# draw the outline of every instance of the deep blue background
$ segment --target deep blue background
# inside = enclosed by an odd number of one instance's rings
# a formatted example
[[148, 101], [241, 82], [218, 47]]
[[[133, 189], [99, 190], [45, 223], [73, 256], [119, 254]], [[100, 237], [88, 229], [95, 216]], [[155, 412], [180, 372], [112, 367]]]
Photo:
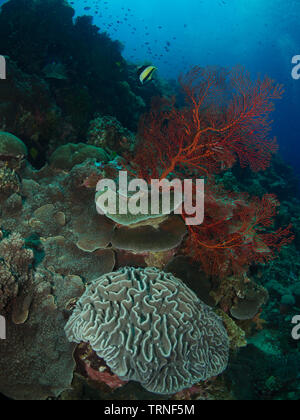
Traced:
[[[285, 85], [286, 91], [284, 99], [277, 104], [277, 110], [274, 116], [274, 133], [278, 136], [281, 147], [281, 153], [295, 168], [300, 175], [300, 129], [300, 81], [293, 80], [291, 76], [292, 66], [291, 61], [293, 56], [300, 54], [300, 0], [141, 0], [75, 0], [70, 2], [79, 15], [89, 14], [94, 16], [94, 23], [110, 34], [113, 39], [118, 39], [124, 44], [124, 57], [136, 64], [153, 63], [158, 67], [160, 76], [168, 78], [175, 78], [193, 65], [211, 65], [230, 66], [242, 63], [255, 76], [259, 73], [268, 75]], [[0, 4], [5, 2], [0, 0]]]

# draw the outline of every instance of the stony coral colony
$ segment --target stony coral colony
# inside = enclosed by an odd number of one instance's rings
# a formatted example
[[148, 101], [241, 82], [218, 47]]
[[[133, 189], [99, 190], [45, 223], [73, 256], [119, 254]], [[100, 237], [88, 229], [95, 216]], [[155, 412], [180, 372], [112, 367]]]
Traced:
[[[0, 35], [0, 47], [8, 57], [8, 80], [0, 86], [1, 109], [0, 122], [0, 198], [1, 211], [0, 270], [0, 313], [7, 320], [7, 338], [0, 345], [0, 392], [13, 399], [73, 399], [92, 398], [141, 399], [162, 397], [173, 399], [205, 399], [234, 398], [232, 387], [222, 374], [228, 365], [230, 352], [246, 345], [246, 335], [250, 335], [254, 326], [261, 328], [260, 312], [269, 297], [261, 279], [265, 268], [294, 237], [289, 219], [284, 227], [278, 225], [279, 201], [275, 194], [276, 188], [266, 191], [267, 179], [273, 177], [271, 160], [277, 149], [276, 140], [269, 137], [274, 103], [283, 95], [283, 88], [267, 77], [253, 81], [244, 69], [195, 68], [181, 78], [175, 91], [158, 80], [151, 86], [140, 86], [134, 76], [134, 68], [122, 58], [119, 46], [93, 26], [89, 18], [79, 18], [73, 23], [73, 10], [61, 0], [26, 1], [10, 0], [0, 13], [0, 32], [6, 35], [8, 20], [15, 29], [8, 42]], [[121, 169], [143, 179], [205, 178], [205, 221], [199, 226], [185, 226], [186, 214], [121, 221], [97, 214], [95, 203], [95, 187], [101, 178], [115, 179]], [[28, 23], [40, 41], [33, 45], [19, 46], [25, 28], [17, 26], [18, 18], [24, 12]], [[90, 69], [84, 83], [76, 77], [79, 59]], [[41, 26], [37, 24], [47, 10], [48, 35], [39, 38]], [[45, 61], [55, 37], [55, 65]], [[83, 48], [83, 35], [89, 39], [91, 50]], [[176, 91], [185, 96], [185, 103], [175, 99]], [[248, 194], [242, 192], [243, 183], [248, 185]]]

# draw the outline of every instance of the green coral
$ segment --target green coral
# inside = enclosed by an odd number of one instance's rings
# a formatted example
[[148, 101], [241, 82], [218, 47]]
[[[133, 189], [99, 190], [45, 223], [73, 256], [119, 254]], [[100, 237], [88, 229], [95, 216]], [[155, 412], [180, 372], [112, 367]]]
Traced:
[[219, 309], [215, 312], [221, 317], [227, 331], [230, 343], [230, 347], [233, 351], [239, 348], [247, 346], [246, 333], [235, 323], [233, 319], [229, 317], [226, 313]]
[[17, 157], [21, 155], [22, 156], [26, 156], [27, 154], [27, 148], [23, 142], [18, 138], [12, 134], [2, 131], [0, 131], [0, 155], [7, 156]]
[[95, 159], [100, 162], [106, 163], [109, 161], [109, 157], [107, 153], [101, 148], [81, 143], [77, 144], [70, 143], [60, 147], [51, 155], [50, 162], [53, 167], [59, 169], [70, 170], [76, 165], [81, 164], [88, 159]]

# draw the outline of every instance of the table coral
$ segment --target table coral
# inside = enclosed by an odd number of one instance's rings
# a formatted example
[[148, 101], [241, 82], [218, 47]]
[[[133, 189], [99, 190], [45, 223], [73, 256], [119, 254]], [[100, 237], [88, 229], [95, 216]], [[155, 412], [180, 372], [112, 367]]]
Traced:
[[183, 221], [177, 216], [170, 216], [169, 218], [161, 220], [158, 226], [152, 226], [150, 222], [154, 223], [156, 219], [149, 219], [144, 225], [134, 227], [134, 226], [129, 227], [123, 226], [116, 227], [113, 234], [111, 242], [112, 242], [112, 246], [118, 249], [130, 251], [137, 253], [156, 252], [168, 251], [179, 246], [187, 233], [186, 227]]

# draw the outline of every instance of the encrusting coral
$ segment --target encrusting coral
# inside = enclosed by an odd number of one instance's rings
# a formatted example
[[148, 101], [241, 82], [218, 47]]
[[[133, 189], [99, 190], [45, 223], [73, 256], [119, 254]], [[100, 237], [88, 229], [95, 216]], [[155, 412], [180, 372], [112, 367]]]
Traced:
[[27, 152], [27, 148], [23, 142], [18, 138], [10, 133], [0, 131], [0, 156], [5, 157], [5, 156], [10, 157], [27, 156], [28, 150]]
[[1, 341], [0, 352], [0, 391], [10, 398], [35, 400], [44, 399], [51, 395], [58, 395], [70, 385], [73, 376], [74, 362], [72, 355], [74, 347], [68, 343], [65, 337], [63, 328], [65, 323], [63, 312], [71, 298], [78, 297], [83, 293], [83, 284], [80, 278], [65, 278], [42, 268], [34, 269], [35, 259], [33, 249], [26, 249], [25, 242], [19, 234], [13, 233], [0, 242], [0, 314], [6, 317], [7, 335], [6, 340]]
[[[18, 399], [45, 399], [51, 396], [57, 396], [71, 385], [75, 363], [72, 355], [75, 347], [67, 341], [64, 331], [70, 301], [80, 297], [84, 290], [83, 281], [114, 270], [115, 256], [111, 249], [103, 249], [95, 252], [91, 249], [84, 251], [80, 249], [87, 246], [86, 237], [77, 224], [81, 216], [87, 223], [87, 228], [97, 244], [96, 249], [106, 247], [113, 232], [113, 224], [108, 220], [101, 223], [102, 219], [93, 206], [84, 207], [82, 203], [86, 200], [92, 204], [94, 192], [82, 186], [85, 177], [96, 170], [95, 162], [84, 165], [76, 166], [70, 172], [54, 170], [46, 167], [40, 171], [35, 171], [29, 165], [18, 168], [19, 190], [0, 196], [1, 215], [0, 219], [1, 231], [0, 250], [0, 314], [6, 317], [7, 325], [7, 339], [0, 343], [0, 392], [11, 398]], [[87, 213], [82, 212], [83, 206]], [[107, 228], [103, 233], [105, 223]], [[99, 228], [99, 235], [95, 234]]]
[[218, 375], [224, 371], [228, 363], [229, 347], [228, 337], [220, 319], [208, 306], [201, 302], [189, 288], [173, 276], [153, 268], [137, 269], [127, 267], [116, 272], [107, 274], [92, 282], [76, 306], [66, 326], [66, 334], [71, 342], [88, 342], [96, 352], [121, 379], [138, 381], [149, 391], [161, 394], [173, 394], [196, 383]]
[[[239, 67], [229, 70], [196, 67], [179, 80], [186, 99], [186, 107], [179, 109], [175, 106], [175, 102], [156, 98], [150, 112], [141, 119], [139, 134], [141, 140], [129, 165], [131, 172], [144, 179], [186, 178], [205, 177], [206, 181], [205, 202], [205, 222], [201, 225], [189, 226], [189, 235], [184, 252], [200, 262], [207, 274], [226, 277], [238, 272], [246, 272], [252, 263], [265, 262], [275, 258], [283, 246], [289, 244], [294, 238], [290, 226], [271, 231], [279, 204], [275, 196], [268, 194], [261, 199], [243, 194], [229, 192], [215, 183], [214, 176], [239, 162], [242, 168], [248, 166], [254, 171], [265, 170], [270, 164], [272, 156], [277, 150], [276, 139], [268, 139], [271, 126], [270, 114], [274, 109], [274, 100], [282, 98], [283, 90], [282, 85], [277, 85], [268, 77], [252, 81], [249, 74]], [[186, 219], [186, 215], [183, 210], [182, 217]]]
[[133, 151], [135, 144], [135, 139], [132, 133], [128, 130], [123, 127], [115, 117], [103, 116], [99, 116], [90, 122], [89, 129], [87, 135], [87, 143], [91, 145], [103, 148], [107, 148], [119, 154], [126, 152]]
[[10, 315], [6, 315], [7, 333], [6, 340], [1, 341], [0, 352], [0, 392], [11, 398], [19, 400], [38, 400], [50, 397], [58, 397], [64, 390], [69, 388], [72, 382], [75, 365], [73, 357], [74, 345], [68, 343], [64, 333], [65, 319], [65, 312], [71, 299], [79, 298], [84, 289], [82, 281], [79, 277], [64, 277], [39, 267], [33, 274], [33, 283], [27, 292], [27, 296], [31, 295], [31, 301], [28, 318], [26, 322], [15, 324]]
[[31, 268], [34, 256], [32, 250], [24, 248], [24, 242], [20, 235], [16, 233], [14, 233], [7, 238], [3, 239], [0, 243], [0, 313], [6, 314], [8, 304], [13, 307], [13, 315], [17, 312], [24, 311], [26, 312], [20, 317], [26, 320], [28, 315], [28, 305], [24, 305], [20, 300], [16, 301], [18, 295], [24, 297], [23, 302], [25, 299], [29, 305], [30, 302], [24, 293], [31, 279]]
[[51, 165], [55, 168], [60, 169], [70, 170], [76, 165], [84, 163], [88, 158], [93, 159], [93, 157], [97, 161], [102, 163], [108, 163], [109, 157], [105, 150], [99, 147], [88, 145], [82, 143], [76, 144], [70, 144], [70, 143], [60, 147], [51, 155], [50, 160]]

